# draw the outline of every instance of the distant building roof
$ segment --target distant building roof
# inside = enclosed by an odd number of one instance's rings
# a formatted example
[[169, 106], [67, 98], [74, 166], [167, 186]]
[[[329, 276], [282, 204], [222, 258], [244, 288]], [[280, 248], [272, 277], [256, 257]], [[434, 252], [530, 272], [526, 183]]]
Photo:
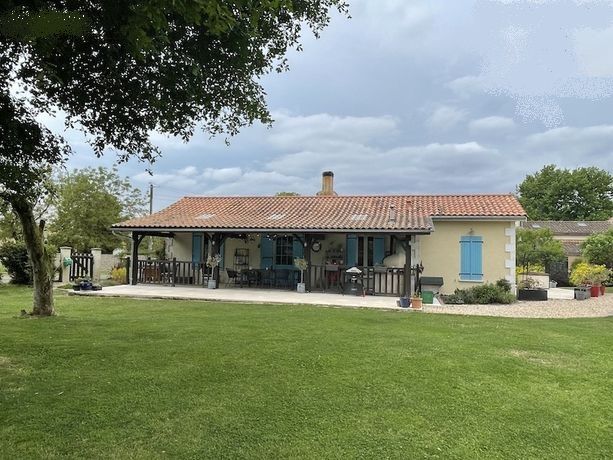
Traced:
[[433, 219], [444, 218], [525, 218], [525, 213], [515, 196], [508, 194], [491, 195], [404, 195], [382, 196], [273, 196], [225, 197], [185, 197], [166, 208], [149, 216], [133, 219], [113, 225], [114, 229], [126, 230], [141, 229], [187, 230], [192, 229], [227, 231], [289, 230], [366, 231], [408, 231], [429, 233], [433, 228]]
[[520, 225], [524, 228], [531, 229], [549, 228], [555, 235], [570, 235], [587, 236], [596, 233], [604, 232], [613, 227], [613, 222], [609, 221], [525, 221]]
[[579, 256], [582, 254], [581, 249], [581, 245], [582, 241], [568, 240], [562, 240], [561, 243], [564, 249], [565, 254], [568, 256]]

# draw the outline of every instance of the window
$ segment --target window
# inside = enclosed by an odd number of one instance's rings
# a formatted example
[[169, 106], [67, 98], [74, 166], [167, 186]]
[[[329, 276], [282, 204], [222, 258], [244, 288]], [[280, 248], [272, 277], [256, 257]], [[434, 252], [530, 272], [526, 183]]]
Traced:
[[357, 266], [373, 266], [374, 252], [374, 237], [358, 237], [358, 243]]
[[278, 237], [275, 241], [275, 265], [293, 265], [293, 237], [289, 236], [285, 236], [283, 237]]
[[460, 240], [460, 281], [483, 281], [482, 264], [482, 249], [483, 241], [481, 236], [462, 236]]

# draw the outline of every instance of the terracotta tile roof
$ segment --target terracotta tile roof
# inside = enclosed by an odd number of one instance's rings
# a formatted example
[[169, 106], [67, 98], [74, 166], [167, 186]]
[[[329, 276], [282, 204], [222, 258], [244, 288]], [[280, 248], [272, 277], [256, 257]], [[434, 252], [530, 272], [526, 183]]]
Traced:
[[586, 236], [595, 233], [605, 232], [613, 227], [613, 222], [609, 221], [527, 221], [522, 223], [522, 227], [529, 229], [549, 228], [555, 235], [582, 235]]
[[[523, 217], [526, 213], [513, 195], [455, 195], [406, 196], [291, 196], [274, 197], [266, 196], [236, 197], [185, 197], [168, 207], [149, 216], [134, 219], [113, 225], [115, 229], [147, 228], [176, 229], [263, 230], [271, 229], [282, 230], [349, 230], [432, 231], [432, 218], [457, 217]], [[390, 209], [393, 205], [396, 218], [390, 221]]]

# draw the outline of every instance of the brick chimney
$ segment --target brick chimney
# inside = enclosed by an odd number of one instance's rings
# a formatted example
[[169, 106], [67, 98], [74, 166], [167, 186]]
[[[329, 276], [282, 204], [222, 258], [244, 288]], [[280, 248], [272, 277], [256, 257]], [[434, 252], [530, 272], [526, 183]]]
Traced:
[[333, 182], [334, 180], [334, 173], [331, 171], [326, 171], [322, 173], [322, 187], [321, 191], [317, 192], [317, 196], [337, 196], [337, 194], [334, 190]]

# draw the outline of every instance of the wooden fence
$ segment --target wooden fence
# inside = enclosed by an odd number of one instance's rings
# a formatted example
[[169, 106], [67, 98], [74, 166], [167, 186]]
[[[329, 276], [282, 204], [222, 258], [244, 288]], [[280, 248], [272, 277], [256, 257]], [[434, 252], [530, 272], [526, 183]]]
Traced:
[[86, 253], [71, 253], [72, 264], [70, 267], [70, 281], [73, 281], [79, 278], [91, 278], [93, 275], [94, 262], [94, 258], [92, 254]]

